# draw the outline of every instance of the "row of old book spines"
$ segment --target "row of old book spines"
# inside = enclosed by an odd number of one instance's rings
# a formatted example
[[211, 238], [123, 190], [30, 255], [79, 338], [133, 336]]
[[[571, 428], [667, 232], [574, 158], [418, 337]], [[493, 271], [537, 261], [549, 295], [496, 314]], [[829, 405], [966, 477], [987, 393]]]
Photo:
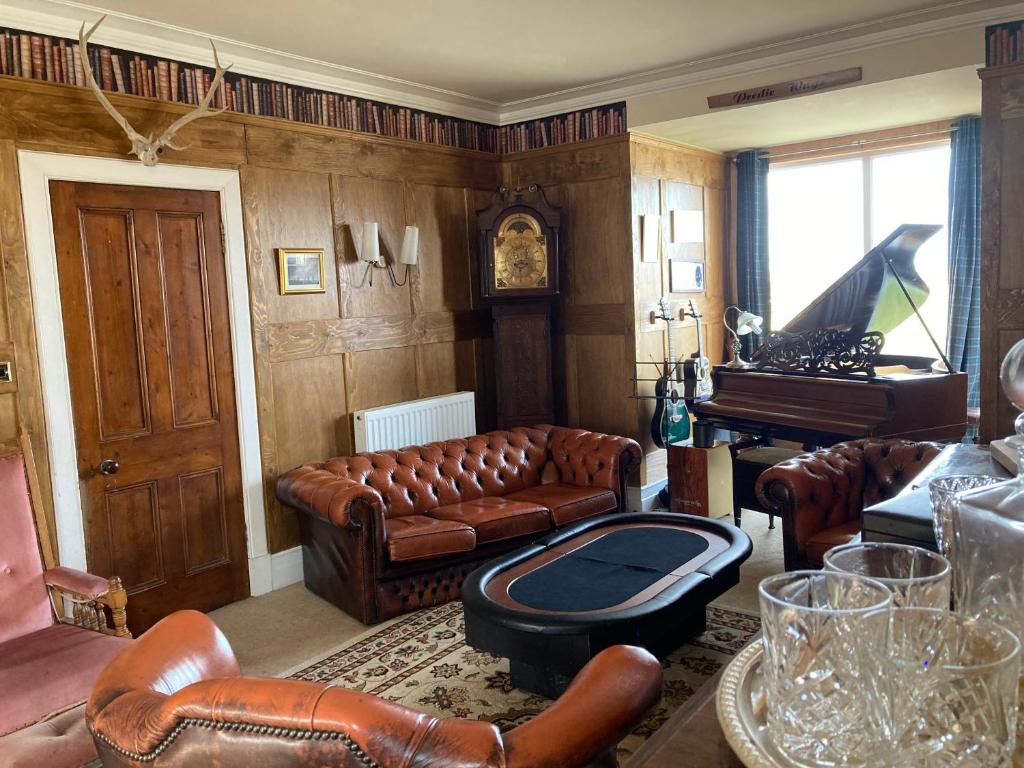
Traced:
[[1024, 21], [1016, 21], [986, 27], [986, 65], [991, 66], [1020, 62], [1024, 57]]
[[498, 152], [517, 151], [546, 146], [553, 146], [623, 133], [626, 129], [625, 110], [624, 104], [617, 104], [609, 107], [604, 107], [570, 113], [502, 127], [498, 147]]
[[[218, 95], [216, 104], [237, 111], [408, 138], [436, 141], [452, 137], [493, 150], [486, 134], [497, 131], [500, 152], [567, 143], [624, 132], [625, 128], [625, 103], [568, 113], [512, 125], [498, 127], [324, 91], [239, 75], [226, 77], [226, 106]], [[200, 102], [212, 82], [212, 71], [200, 65], [191, 65], [117, 49], [94, 47], [88, 51], [94, 74], [105, 90], [192, 104]], [[74, 85], [85, 85], [85, 77], [78, 54], [79, 44], [66, 40], [5, 29], [0, 50], [0, 73]]]

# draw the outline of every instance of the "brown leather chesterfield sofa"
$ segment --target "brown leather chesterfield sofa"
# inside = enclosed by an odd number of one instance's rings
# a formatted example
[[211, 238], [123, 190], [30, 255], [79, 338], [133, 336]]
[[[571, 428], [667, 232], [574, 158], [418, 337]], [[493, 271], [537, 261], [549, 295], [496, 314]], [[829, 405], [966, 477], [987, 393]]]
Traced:
[[822, 567], [823, 555], [833, 547], [850, 542], [860, 534], [862, 509], [895, 496], [938, 454], [942, 446], [931, 442], [913, 442], [906, 440], [869, 438], [846, 442], [787, 460], [763, 472], [757, 480], [756, 492], [764, 507], [782, 517], [785, 570]]
[[518, 428], [396, 450], [339, 457], [297, 468], [278, 478], [276, 494], [283, 504], [295, 510], [299, 520], [305, 584], [312, 591], [369, 625], [403, 613], [456, 599], [464, 577], [484, 561], [576, 521], [599, 514], [625, 510], [626, 474], [641, 461], [641, 447], [631, 439], [582, 430], [545, 425]]
[[486, 721], [442, 720], [365, 693], [303, 680], [243, 678], [229, 644], [215, 624], [201, 612], [180, 611], [162, 620], [112, 661], [99, 678], [87, 703], [86, 718], [104, 766], [218, 766], [222, 768], [250, 768], [254, 766], [337, 766], [341, 768], [424, 768], [437, 766], [495, 768], [576, 768], [602, 758], [602, 765], [615, 765], [609, 751], [642, 720], [661, 695], [662, 675], [660, 663], [646, 651], [632, 646], [613, 646], [593, 658], [556, 702], [534, 719], [505, 733]]

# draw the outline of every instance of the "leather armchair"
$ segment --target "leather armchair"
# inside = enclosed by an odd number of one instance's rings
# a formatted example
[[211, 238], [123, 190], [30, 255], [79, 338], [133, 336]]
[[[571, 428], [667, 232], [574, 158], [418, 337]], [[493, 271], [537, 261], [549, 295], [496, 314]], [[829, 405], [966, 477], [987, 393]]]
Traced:
[[930, 442], [914, 442], [906, 440], [869, 438], [841, 443], [829, 448], [801, 455], [772, 467], [761, 474], [756, 487], [758, 498], [766, 508], [782, 518], [786, 570], [821, 567], [824, 553], [834, 546], [849, 542], [859, 535], [862, 509], [896, 495], [940, 452], [941, 445]]
[[326, 765], [356, 768], [425, 768], [429, 767], [572, 768], [593, 763], [630, 732], [660, 698], [662, 679], [661, 665], [645, 650], [619, 645], [600, 653], [577, 677], [561, 698], [535, 719], [504, 734], [489, 722], [438, 719], [368, 694], [306, 681], [242, 677], [228, 642], [213, 622], [200, 612], [180, 611], [164, 619], [111, 662], [97, 682], [88, 703], [86, 717], [104, 766], [185, 766], [216, 765], [222, 767]]

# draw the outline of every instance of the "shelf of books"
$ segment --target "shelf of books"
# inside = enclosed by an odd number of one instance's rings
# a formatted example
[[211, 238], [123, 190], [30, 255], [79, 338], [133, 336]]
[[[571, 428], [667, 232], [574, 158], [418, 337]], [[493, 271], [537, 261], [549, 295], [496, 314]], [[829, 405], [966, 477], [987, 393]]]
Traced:
[[1024, 19], [990, 26], [986, 27], [986, 66], [994, 66], [1024, 62]]
[[[492, 153], [515, 152], [555, 145], [565, 144], [626, 132], [625, 103], [613, 104], [500, 127], [466, 119], [451, 117], [326, 91], [228, 72], [212, 104], [239, 113], [272, 117], [298, 122]], [[89, 58], [98, 84], [107, 91], [194, 105], [203, 100], [214, 74], [211, 68], [98, 45], [89, 45]], [[76, 86], [86, 86], [77, 41], [12, 29], [0, 29], [0, 74]]]

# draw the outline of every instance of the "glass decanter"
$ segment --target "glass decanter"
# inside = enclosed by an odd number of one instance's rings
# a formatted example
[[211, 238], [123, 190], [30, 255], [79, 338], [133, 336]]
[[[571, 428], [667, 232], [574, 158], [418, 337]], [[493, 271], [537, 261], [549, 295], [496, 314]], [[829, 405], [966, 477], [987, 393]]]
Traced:
[[[955, 609], [971, 617], [988, 619], [1003, 625], [1024, 641], [1024, 412], [1015, 422], [1017, 435], [1010, 439], [1020, 452], [1017, 478], [956, 494], [953, 517], [954, 537], [953, 572]], [[1020, 340], [1007, 354], [1001, 367], [1000, 379], [1004, 393], [1015, 406], [1024, 410], [1024, 340]]]

